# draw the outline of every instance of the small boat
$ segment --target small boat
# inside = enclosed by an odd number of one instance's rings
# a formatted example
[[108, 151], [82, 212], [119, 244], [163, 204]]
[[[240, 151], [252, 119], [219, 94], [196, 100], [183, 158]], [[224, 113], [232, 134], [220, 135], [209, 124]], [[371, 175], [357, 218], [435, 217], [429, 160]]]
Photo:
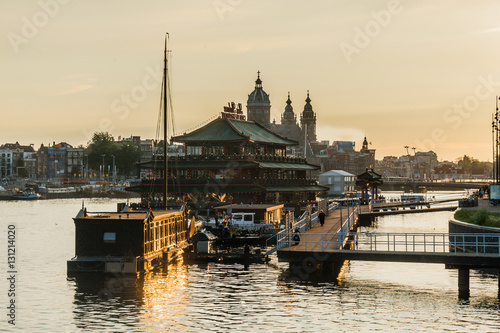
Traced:
[[282, 216], [283, 204], [233, 204], [231, 205], [221, 206], [216, 208], [216, 216], [213, 218], [205, 222], [205, 227], [215, 228], [226, 227], [233, 231], [231, 233], [270, 233], [283, 228], [285, 226], [280, 224]]
[[33, 192], [35, 191], [29, 190], [25, 190], [17, 193], [11, 197], [15, 200], [37, 200], [41, 198], [40, 194]]
[[198, 263], [203, 262], [205, 263], [210, 262], [215, 262], [227, 264], [232, 264], [237, 263], [247, 265], [253, 263], [266, 263], [270, 261], [270, 257], [263, 253], [260, 248], [252, 248], [248, 245], [238, 248], [234, 248], [223, 250], [210, 248], [209, 250], [198, 242], [195, 246], [193, 251], [187, 251], [183, 254], [185, 262], [194, 262]]

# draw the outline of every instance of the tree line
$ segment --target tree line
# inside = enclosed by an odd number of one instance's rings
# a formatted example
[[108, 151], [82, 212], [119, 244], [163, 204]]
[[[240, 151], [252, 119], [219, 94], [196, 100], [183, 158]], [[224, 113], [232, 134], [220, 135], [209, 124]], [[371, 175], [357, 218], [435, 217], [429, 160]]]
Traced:
[[104, 161], [104, 165], [113, 165], [113, 155], [115, 158], [115, 163], [118, 174], [128, 175], [136, 171], [136, 163], [141, 160], [141, 153], [139, 148], [133, 142], [123, 141], [117, 142], [112, 135], [107, 132], [95, 132], [85, 149], [85, 153], [88, 157], [88, 165], [90, 169], [99, 170]]

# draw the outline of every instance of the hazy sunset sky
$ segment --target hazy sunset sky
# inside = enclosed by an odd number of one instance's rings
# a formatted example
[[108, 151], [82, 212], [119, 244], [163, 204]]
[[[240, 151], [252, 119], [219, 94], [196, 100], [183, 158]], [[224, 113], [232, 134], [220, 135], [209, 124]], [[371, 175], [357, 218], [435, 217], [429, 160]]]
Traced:
[[253, 90], [258, 70], [272, 104], [271, 118], [279, 122], [289, 91], [296, 115], [302, 111], [308, 89], [317, 118], [318, 140], [353, 140], [359, 150], [364, 134], [377, 150], [376, 157], [406, 154], [405, 144], [424, 152], [433, 149], [441, 160], [451, 160], [466, 154], [482, 160], [492, 160], [491, 117], [495, 110], [495, 96], [500, 94], [500, 2], [491, 0], [389, 1], [362, 0], [354, 1], [299, 1], [229, 0], [183, 1], [154, 0], [146, 1], [61, 0], [15, 1], [0, 1], [1, 40], [0, 48], [0, 143], [13, 142], [39, 145], [65, 141], [73, 145], [86, 144], [94, 131], [109, 131], [115, 138], [139, 135], [143, 138], [154, 138], [160, 99], [160, 85], [156, 77], [161, 76], [164, 34], [170, 33], [172, 92], [176, 133], [185, 132], [217, 116], [228, 102], [242, 103], [246, 112], [247, 95]]

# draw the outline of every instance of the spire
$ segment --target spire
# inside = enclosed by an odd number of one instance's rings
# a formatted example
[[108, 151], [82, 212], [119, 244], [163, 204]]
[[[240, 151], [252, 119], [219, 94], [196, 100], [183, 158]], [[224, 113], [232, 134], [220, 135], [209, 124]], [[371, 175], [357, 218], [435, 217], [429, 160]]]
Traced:
[[292, 102], [290, 98], [290, 92], [288, 92], [288, 99], [286, 100], [286, 104], [284, 112], [282, 115], [281, 119], [281, 123], [284, 124], [291, 125], [296, 124], [296, 117], [293, 111], [293, 107], [291, 106]]
[[262, 88], [262, 82], [260, 78], [260, 71], [256, 72], [258, 73], [258, 77], [256, 81], [254, 82], [256, 83], [255, 87], [256, 89], [261, 88]]
[[307, 104], [310, 104], [311, 100], [309, 97], [309, 90], [307, 90], [307, 96], [306, 100], [305, 100]]
[[303, 115], [304, 113], [309, 115], [307, 116], [312, 116], [314, 115], [312, 105], [310, 104], [311, 100], [309, 96], [309, 90], [307, 90], [307, 97], [305, 101], [306, 103], [304, 107]]

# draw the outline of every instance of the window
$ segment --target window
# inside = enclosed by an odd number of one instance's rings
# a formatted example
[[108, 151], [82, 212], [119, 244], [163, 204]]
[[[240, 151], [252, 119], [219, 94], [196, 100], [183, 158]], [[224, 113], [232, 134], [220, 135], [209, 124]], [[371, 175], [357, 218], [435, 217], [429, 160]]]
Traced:
[[204, 151], [205, 155], [215, 155], [220, 156], [224, 154], [224, 147], [215, 145], [214, 146], [208, 145], [206, 145]]
[[116, 239], [116, 233], [114, 232], [104, 232], [103, 239], [104, 243], [115, 243]]
[[201, 146], [187, 146], [186, 149], [187, 155], [201, 155]]

